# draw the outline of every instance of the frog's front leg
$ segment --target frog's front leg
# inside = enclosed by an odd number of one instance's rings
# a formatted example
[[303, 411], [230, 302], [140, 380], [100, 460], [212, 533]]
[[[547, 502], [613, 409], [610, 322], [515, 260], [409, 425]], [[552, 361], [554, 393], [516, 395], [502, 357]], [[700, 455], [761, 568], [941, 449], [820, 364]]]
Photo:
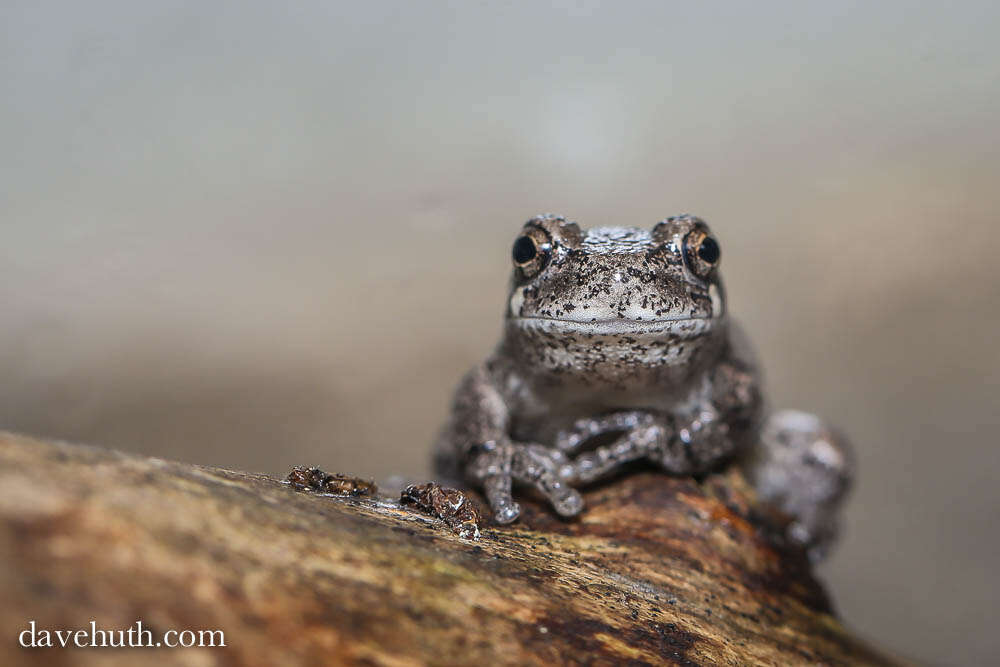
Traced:
[[469, 373], [461, 383], [456, 394], [451, 420], [445, 435], [445, 448], [460, 459], [460, 466], [466, 477], [483, 488], [498, 523], [510, 523], [520, 515], [520, 507], [512, 498], [512, 487], [514, 482], [535, 488], [548, 500], [559, 514], [566, 516], [578, 514], [583, 509], [583, 501], [579, 493], [570, 487], [562, 475], [570, 469], [566, 457], [559, 451], [533, 443], [516, 442], [509, 438], [510, 416], [508, 408], [486, 364]]
[[568, 428], [559, 431], [554, 439], [553, 446], [561, 452], [568, 455], [576, 452], [584, 445], [595, 438], [609, 433], [620, 432], [630, 432], [650, 423], [653, 416], [647, 411], [632, 410], [612, 412], [594, 417], [578, 419]]
[[[746, 443], [757, 422], [761, 407], [761, 399], [756, 376], [752, 369], [736, 360], [721, 363], [703, 377], [700, 387], [682, 409], [669, 413], [634, 411], [609, 415], [610, 423], [630, 424], [631, 428], [612, 443], [577, 456], [573, 463], [572, 482], [587, 483], [613, 474], [627, 463], [642, 459], [650, 460], [673, 474], [697, 474], [708, 470], [733, 455]], [[564, 442], [572, 442], [572, 438], [566, 436]]]
[[630, 462], [647, 458], [657, 452], [666, 450], [669, 446], [672, 429], [665, 417], [644, 410], [610, 412], [596, 417], [579, 419], [568, 428], [558, 432], [553, 443], [555, 448], [566, 454], [573, 454], [589, 442], [601, 436], [614, 433], [621, 434], [610, 444], [597, 447], [591, 451], [580, 454], [572, 461], [567, 472], [562, 476], [574, 484], [585, 484], [613, 474]]

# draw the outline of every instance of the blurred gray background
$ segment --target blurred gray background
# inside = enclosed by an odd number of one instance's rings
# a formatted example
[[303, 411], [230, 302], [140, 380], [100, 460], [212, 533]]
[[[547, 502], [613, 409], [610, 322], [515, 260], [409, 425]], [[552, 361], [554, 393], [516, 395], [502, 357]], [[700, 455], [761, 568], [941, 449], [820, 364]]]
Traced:
[[1000, 653], [995, 616], [1000, 555], [998, 471], [1000, 239], [1000, 5], [970, 2], [932, 8], [906, 3], [405, 3], [3, 2], [0, 21], [0, 427], [201, 463], [282, 474], [294, 463], [371, 475], [429, 475], [428, 450], [459, 375], [488, 352], [499, 334], [511, 242], [524, 219], [543, 211], [560, 212], [587, 225], [652, 223], [684, 210], [706, 217], [721, 239], [731, 308], [745, 323], [763, 356], [773, 405], [810, 409], [843, 426], [856, 442], [862, 474], [849, 506], [847, 538], [822, 573], [849, 625], [887, 649], [932, 664], [985, 664]]

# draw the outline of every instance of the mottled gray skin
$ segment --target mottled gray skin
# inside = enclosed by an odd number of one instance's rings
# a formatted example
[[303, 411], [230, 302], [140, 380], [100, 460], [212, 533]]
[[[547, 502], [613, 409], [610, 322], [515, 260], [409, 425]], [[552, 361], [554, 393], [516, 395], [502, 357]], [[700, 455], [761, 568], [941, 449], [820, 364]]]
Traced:
[[728, 317], [718, 264], [718, 246], [704, 221], [687, 215], [666, 219], [648, 230], [628, 226], [583, 230], [559, 216], [541, 216], [528, 221], [515, 242], [513, 272], [502, 340], [491, 356], [467, 374], [456, 391], [451, 418], [437, 450], [438, 469], [443, 474], [456, 471], [484, 489], [498, 523], [514, 522], [521, 510], [512, 497], [513, 483], [537, 489], [563, 517], [579, 514], [584, 502], [575, 488], [614, 474], [631, 461], [645, 460], [677, 475], [700, 475], [735, 459], [745, 463], [761, 494], [793, 518], [788, 535], [819, 558], [836, 534], [836, 510], [850, 480], [846, 444], [816, 419], [802, 413], [779, 413], [765, 420], [758, 372], [740, 331]]

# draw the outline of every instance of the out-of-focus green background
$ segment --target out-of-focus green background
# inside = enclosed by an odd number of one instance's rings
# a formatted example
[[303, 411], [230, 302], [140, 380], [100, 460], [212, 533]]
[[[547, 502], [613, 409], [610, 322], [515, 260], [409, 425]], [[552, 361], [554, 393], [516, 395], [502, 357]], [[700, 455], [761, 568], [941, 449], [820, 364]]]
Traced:
[[986, 1], [922, 7], [906, 2], [602, 3], [121, 2], [5, 2], [0, 13], [0, 426], [184, 460], [281, 474], [294, 463], [371, 475], [429, 475], [428, 450], [459, 375], [489, 351], [499, 332], [511, 241], [523, 220], [541, 211], [560, 212], [586, 225], [651, 224], [684, 210], [706, 217], [722, 241], [731, 309], [742, 318], [762, 353], [774, 405], [814, 410], [843, 426], [857, 444], [861, 474], [848, 510], [846, 539], [822, 572], [848, 624], [886, 648], [931, 664], [985, 664], [1000, 652], [996, 620], [1000, 555], [998, 469], [1000, 277], [1000, 6]]

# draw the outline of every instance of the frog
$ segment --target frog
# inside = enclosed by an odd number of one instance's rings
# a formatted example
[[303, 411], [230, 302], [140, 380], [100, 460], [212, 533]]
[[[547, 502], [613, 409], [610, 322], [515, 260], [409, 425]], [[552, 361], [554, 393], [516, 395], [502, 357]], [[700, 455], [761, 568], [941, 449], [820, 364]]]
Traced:
[[742, 327], [730, 316], [720, 269], [721, 245], [704, 220], [688, 213], [665, 218], [648, 227], [611, 226], [586, 229], [558, 214], [535, 215], [523, 225], [510, 248], [512, 267], [501, 337], [493, 352], [461, 378], [435, 449], [435, 467], [440, 476], [463, 480], [482, 492], [498, 525], [513, 523], [522, 513], [514, 491], [538, 494], [558, 515], [570, 519], [585, 510], [581, 488], [650, 465], [672, 475], [698, 478], [731, 465], [740, 466], [760, 497], [787, 518], [785, 534], [814, 560], [823, 559], [839, 532], [839, 509], [853, 476], [853, 458], [847, 438], [816, 416], [794, 410], [768, 411], [758, 361]]

